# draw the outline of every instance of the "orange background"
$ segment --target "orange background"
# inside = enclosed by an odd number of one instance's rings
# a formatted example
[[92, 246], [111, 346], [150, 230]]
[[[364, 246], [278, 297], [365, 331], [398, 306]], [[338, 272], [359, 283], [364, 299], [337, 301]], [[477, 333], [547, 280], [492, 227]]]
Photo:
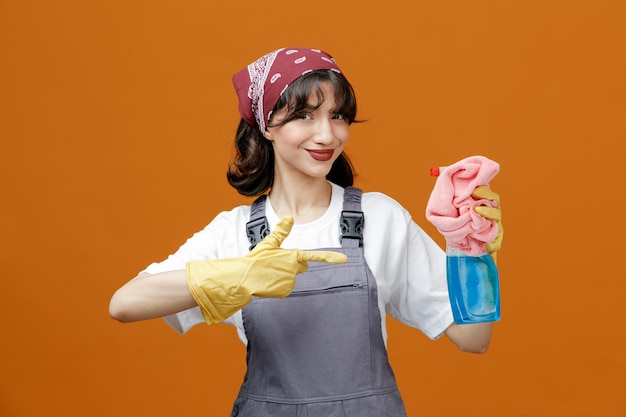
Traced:
[[626, 103], [626, 3], [619, 1], [368, 1], [309, 2], [275, 1], [34, 1], [0, 0], [0, 205], [2, 342], [0, 346], [0, 415], [4, 417], [57, 416], [227, 416], [244, 372], [245, 351], [230, 326], [198, 327], [181, 337], [159, 320], [123, 325], [108, 318], [108, 300], [115, 290], [151, 262], [161, 260], [220, 211], [248, 201], [227, 186], [224, 175], [238, 118], [230, 76], [250, 61], [280, 46], [313, 46], [333, 54], [356, 88], [364, 124], [354, 125], [348, 150], [359, 172], [358, 185], [367, 191], [380, 190], [401, 202], [425, 229], [443, 243], [423, 214], [433, 182], [427, 168], [479, 153], [501, 162], [502, 171], [491, 185], [503, 198], [505, 241], [499, 256], [503, 303], [490, 351], [484, 355], [461, 354], [445, 338], [436, 342], [390, 320], [389, 351], [410, 416], [626, 416], [626, 361], [624, 311], [625, 273], [621, 262], [624, 238], [623, 175]]

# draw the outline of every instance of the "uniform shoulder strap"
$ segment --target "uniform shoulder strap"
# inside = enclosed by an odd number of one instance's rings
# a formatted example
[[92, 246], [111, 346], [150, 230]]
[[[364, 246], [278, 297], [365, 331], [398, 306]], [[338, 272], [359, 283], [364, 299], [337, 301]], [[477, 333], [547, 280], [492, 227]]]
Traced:
[[361, 207], [361, 202], [362, 190], [354, 187], [346, 187], [344, 193], [344, 202], [340, 222], [342, 247], [358, 247], [363, 245], [363, 238], [364, 216]]
[[251, 250], [270, 233], [269, 226], [265, 214], [266, 195], [262, 195], [256, 199], [251, 206], [249, 220], [246, 225], [248, 239], [250, 243], [249, 251]]

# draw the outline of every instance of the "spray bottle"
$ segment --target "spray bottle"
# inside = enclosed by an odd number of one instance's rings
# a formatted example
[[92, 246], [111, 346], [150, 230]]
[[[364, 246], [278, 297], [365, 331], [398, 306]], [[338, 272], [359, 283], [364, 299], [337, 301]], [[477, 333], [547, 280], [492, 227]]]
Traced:
[[[476, 256], [469, 255], [447, 243], [446, 248], [447, 278], [449, 295], [452, 308], [453, 317], [455, 324], [466, 324], [498, 321], [500, 317], [500, 295], [498, 270], [491, 256], [486, 253]], [[431, 176], [438, 176], [440, 171], [446, 167], [430, 168]]]

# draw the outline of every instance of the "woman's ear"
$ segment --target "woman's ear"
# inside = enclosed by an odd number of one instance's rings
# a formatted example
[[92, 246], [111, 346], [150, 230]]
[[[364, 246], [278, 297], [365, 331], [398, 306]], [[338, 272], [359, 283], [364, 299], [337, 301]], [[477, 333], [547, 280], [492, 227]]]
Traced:
[[271, 132], [269, 130], [265, 130], [264, 135], [264, 137], [270, 141], [274, 140], [272, 138]]

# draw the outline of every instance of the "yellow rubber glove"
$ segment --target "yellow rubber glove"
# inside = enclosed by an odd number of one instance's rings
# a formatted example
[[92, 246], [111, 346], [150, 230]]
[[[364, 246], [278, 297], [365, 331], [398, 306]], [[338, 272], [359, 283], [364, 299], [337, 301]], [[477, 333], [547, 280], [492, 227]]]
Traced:
[[205, 321], [209, 324], [217, 323], [226, 319], [249, 303], [252, 296], [285, 298], [294, 289], [296, 275], [308, 270], [308, 261], [335, 263], [344, 263], [348, 260], [344, 254], [330, 251], [303, 251], [296, 249], [283, 249], [279, 247], [292, 229], [294, 221], [292, 217], [285, 217], [276, 226], [275, 230], [245, 256], [236, 258], [196, 261], [187, 263], [187, 282], [192, 295], [202, 311]]
[[475, 212], [488, 219], [497, 222], [498, 228], [498, 232], [496, 238], [491, 242], [486, 245], [487, 252], [490, 254], [495, 264], [497, 257], [496, 252], [501, 248], [503, 237], [502, 215], [499, 195], [491, 190], [489, 187], [483, 186], [479, 186], [474, 189], [472, 196], [477, 199], [484, 199], [493, 200], [498, 203], [496, 207], [482, 206], [473, 207]]

